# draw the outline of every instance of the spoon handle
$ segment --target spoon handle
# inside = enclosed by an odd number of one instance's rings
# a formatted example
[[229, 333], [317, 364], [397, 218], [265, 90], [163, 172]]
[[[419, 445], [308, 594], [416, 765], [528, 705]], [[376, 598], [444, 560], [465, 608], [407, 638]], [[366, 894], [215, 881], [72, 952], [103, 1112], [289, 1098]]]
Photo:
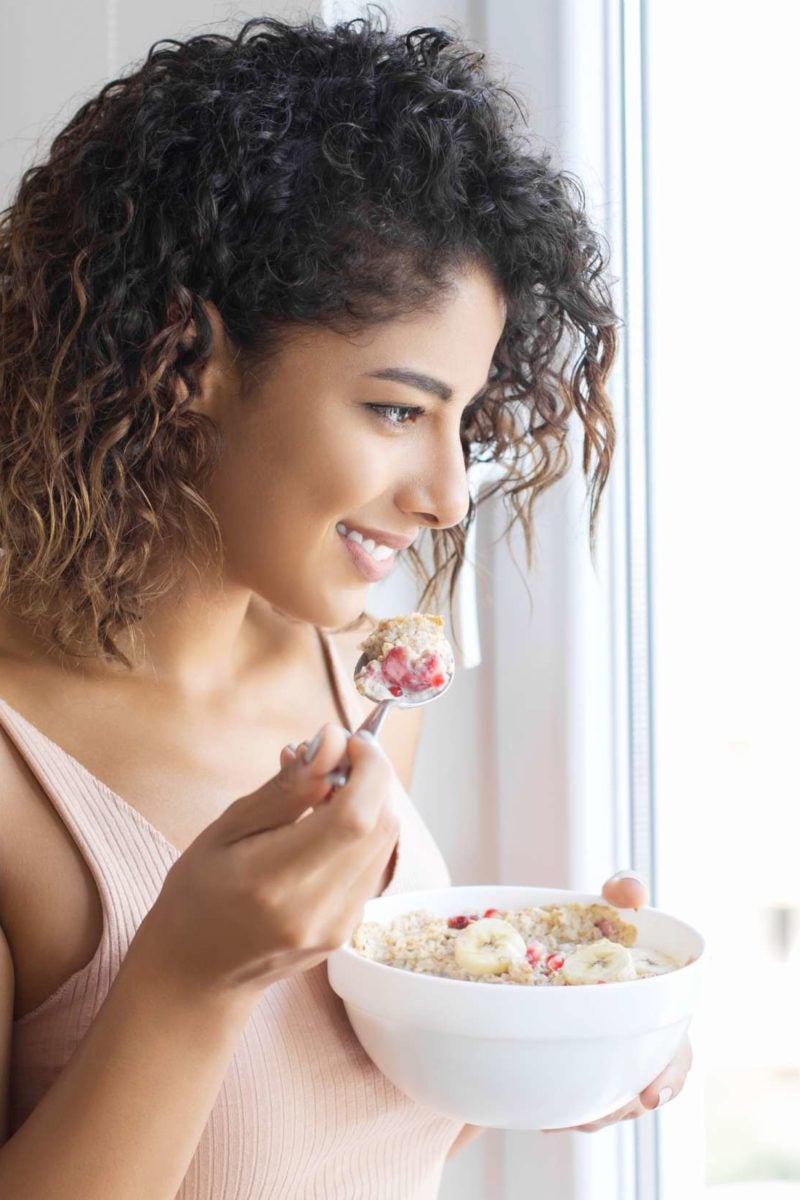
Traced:
[[[366, 731], [377, 737], [394, 700], [385, 700], [378, 703], [373, 710], [355, 732]], [[346, 754], [328, 776], [328, 780], [333, 787], [342, 787], [348, 781], [350, 770], [350, 765]]]
[[392, 704], [397, 702], [393, 699], [387, 699], [378, 703], [356, 732], [365, 731], [372, 733], [377, 738], [387, 715]]

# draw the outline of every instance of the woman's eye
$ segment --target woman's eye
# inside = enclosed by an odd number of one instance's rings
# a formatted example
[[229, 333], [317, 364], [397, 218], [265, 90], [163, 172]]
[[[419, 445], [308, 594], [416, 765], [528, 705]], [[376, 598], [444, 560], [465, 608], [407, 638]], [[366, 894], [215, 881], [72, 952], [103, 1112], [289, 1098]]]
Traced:
[[415, 421], [424, 414], [424, 408], [409, 406], [367, 404], [367, 408], [375, 413], [382, 420], [392, 425], [401, 425]]

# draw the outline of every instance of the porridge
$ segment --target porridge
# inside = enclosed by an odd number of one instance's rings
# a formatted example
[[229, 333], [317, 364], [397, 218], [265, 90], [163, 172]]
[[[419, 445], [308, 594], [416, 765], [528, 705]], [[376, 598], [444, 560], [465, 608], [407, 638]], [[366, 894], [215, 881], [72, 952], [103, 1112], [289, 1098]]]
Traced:
[[638, 931], [607, 904], [570, 902], [502, 911], [491, 907], [481, 915], [473, 912], [447, 918], [423, 909], [403, 914], [388, 922], [363, 921], [352, 936], [352, 948], [371, 960], [405, 970], [467, 981], [556, 986], [630, 981], [671, 971], [682, 965], [659, 951], [634, 945]]
[[435, 615], [414, 613], [382, 620], [361, 646], [368, 660], [355, 677], [356, 687], [361, 694], [377, 702], [407, 695], [422, 700], [439, 692], [453, 675], [454, 661], [452, 650], [444, 634], [444, 619]]

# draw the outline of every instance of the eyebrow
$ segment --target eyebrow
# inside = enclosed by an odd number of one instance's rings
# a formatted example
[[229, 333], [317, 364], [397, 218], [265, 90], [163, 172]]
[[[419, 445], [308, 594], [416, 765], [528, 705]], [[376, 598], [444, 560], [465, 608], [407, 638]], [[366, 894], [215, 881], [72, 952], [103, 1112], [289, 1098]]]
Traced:
[[402, 367], [389, 366], [373, 372], [365, 373], [365, 377], [381, 379], [397, 382], [438, 397], [444, 401], [450, 400], [453, 394], [452, 388], [445, 383], [430, 376]]

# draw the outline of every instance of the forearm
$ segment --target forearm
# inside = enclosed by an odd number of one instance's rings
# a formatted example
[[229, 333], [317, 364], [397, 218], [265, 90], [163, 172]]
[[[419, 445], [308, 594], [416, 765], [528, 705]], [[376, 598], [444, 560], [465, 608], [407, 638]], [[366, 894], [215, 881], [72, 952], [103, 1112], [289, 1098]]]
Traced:
[[4, 1200], [143, 1200], [174, 1200], [197, 1146], [239, 1038], [255, 1000], [196, 998], [165, 986], [157, 971], [143, 959], [129, 953], [90, 1029], [55, 1082], [25, 1123], [0, 1150], [0, 1194]]
[[466, 1124], [462, 1129], [449, 1150], [447, 1156], [449, 1158], [485, 1131], [485, 1127]]

